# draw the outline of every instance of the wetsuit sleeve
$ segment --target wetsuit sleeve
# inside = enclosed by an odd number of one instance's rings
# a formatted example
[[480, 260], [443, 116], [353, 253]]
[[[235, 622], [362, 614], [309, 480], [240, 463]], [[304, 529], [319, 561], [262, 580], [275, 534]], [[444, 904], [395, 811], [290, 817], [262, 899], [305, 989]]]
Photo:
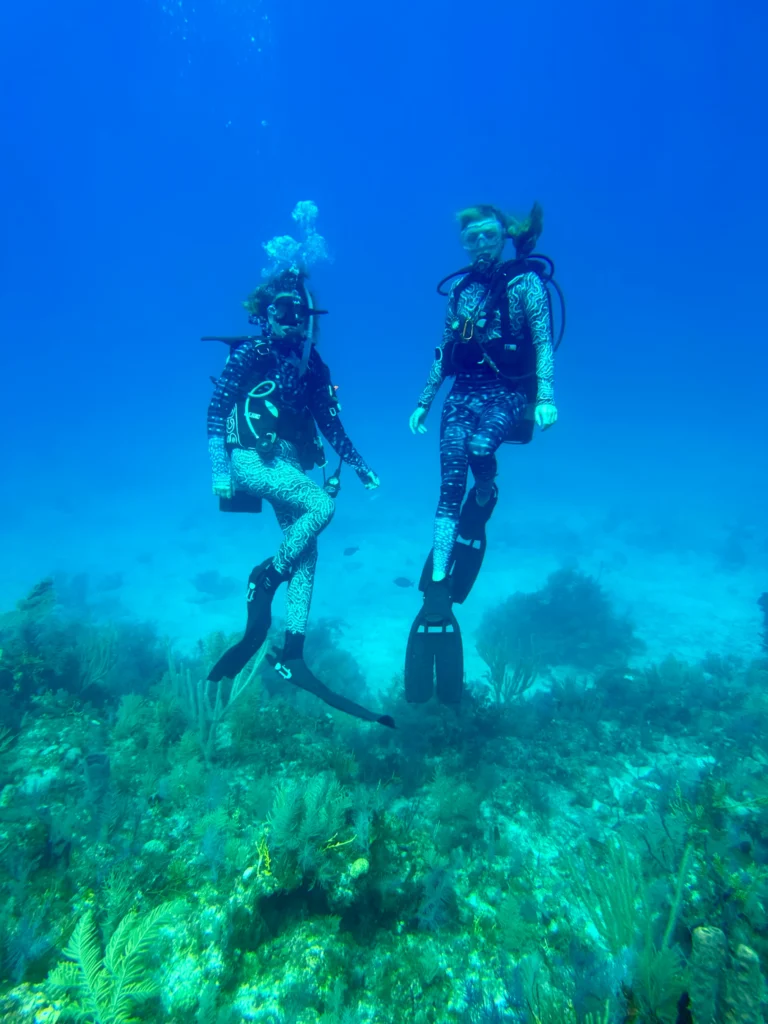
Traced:
[[230, 355], [224, 367], [221, 375], [215, 383], [214, 392], [208, 408], [207, 425], [209, 456], [210, 456], [214, 482], [228, 480], [230, 475], [230, 464], [225, 445], [227, 419], [243, 390], [251, 370], [257, 359], [257, 351], [253, 343], [247, 342], [235, 349]]
[[453, 322], [455, 318], [456, 304], [455, 292], [452, 288], [447, 307], [442, 343], [436, 352], [435, 358], [430, 369], [427, 381], [418, 399], [418, 406], [428, 410], [437, 395], [445, 377], [443, 355], [446, 344], [453, 338]]
[[418, 399], [418, 406], [428, 410], [438, 393], [444, 379], [442, 349], [438, 349], [434, 360], [430, 369], [427, 381]]
[[348, 436], [338, 414], [339, 405], [333, 386], [329, 369], [313, 349], [312, 357], [308, 370], [310, 377], [308, 396], [308, 405], [320, 431], [339, 457], [354, 469], [362, 479], [371, 471]]
[[541, 279], [535, 273], [527, 273], [524, 278], [521, 296], [526, 317], [528, 321], [536, 354], [537, 404], [554, 403], [554, 354], [550, 308], [546, 291]]

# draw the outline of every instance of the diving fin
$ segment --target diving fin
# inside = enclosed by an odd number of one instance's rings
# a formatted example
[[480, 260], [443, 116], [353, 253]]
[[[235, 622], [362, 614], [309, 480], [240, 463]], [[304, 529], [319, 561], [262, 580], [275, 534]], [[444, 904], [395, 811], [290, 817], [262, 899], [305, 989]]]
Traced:
[[[486, 527], [498, 501], [498, 489], [494, 484], [493, 493], [488, 502], [482, 505], [477, 504], [476, 487], [472, 488], [461, 510], [458, 526], [458, 535], [454, 544], [448, 575], [450, 582], [450, 596], [452, 603], [463, 604], [472, 589], [482, 566], [487, 546]], [[433, 551], [430, 551], [420, 577], [419, 588], [424, 594], [432, 579], [433, 565]]]
[[485, 539], [485, 528], [495, 509], [499, 495], [498, 487], [494, 484], [491, 496], [488, 501], [481, 505], [477, 501], [477, 486], [472, 487], [465, 501], [460, 513], [458, 525], [458, 532], [459, 536], [469, 541], [479, 541]]
[[498, 489], [494, 484], [491, 498], [483, 505], [478, 505], [476, 486], [471, 489], [461, 510], [458, 526], [458, 535], [454, 545], [451, 575], [452, 582], [451, 593], [454, 603], [462, 604], [469, 595], [476, 581], [483, 563], [487, 546], [486, 527], [498, 501]]
[[[486, 543], [484, 538], [476, 545], [465, 542], [457, 538], [455, 542], [449, 567], [450, 595], [452, 603], [463, 604], [471, 591], [482, 567], [486, 549]], [[419, 580], [418, 589], [424, 594], [432, 579], [433, 567], [433, 551], [430, 550]]]
[[247, 618], [246, 627], [242, 639], [227, 650], [208, 673], [208, 680], [218, 682], [224, 678], [232, 679], [241, 671], [261, 647], [266, 639], [272, 621], [271, 606], [276, 588], [283, 579], [274, 571], [271, 557], [254, 568], [249, 577], [247, 595]]
[[491, 498], [483, 505], [478, 504], [476, 487], [472, 488], [462, 508], [447, 577], [441, 582], [433, 582], [433, 550], [428, 554], [419, 582], [419, 589], [424, 595], [424, 605], [411, 626], [407, 645], [405, 669], [405, 697], [409, 703], [425, 703], [435, 694], [442, 703], [455, 704], [460, 701], [464, 682], [463, 645], [460, 628], [452, 609], [452, 604], [462, 604], [470, 594], [482, 566], [487, 546], [486, 527], [498, 501], [498, 489], [494, 484]]
[[405, 698], [410, 703], [425, 703], [436, 693], [442, 703], [459, 704], [463, 689], [463, 645], [459, 626], [451, 607], [450, 578], [437, 582], [430, 581], [422, 588], [425, 594], [424, 602], [411, 627], [406, 651], [405, 674]]
[[294, 658], [283, 661], [276, 655], [267, 655], [267, 660], [283, 678], [300, 688], [317, 696], [328, 705], [365, 721], [372, 722], [391, 728], [395, 728], [394, 719], [388, 715], [379, 715], [328, 688], [312, 673], [302, 658]]

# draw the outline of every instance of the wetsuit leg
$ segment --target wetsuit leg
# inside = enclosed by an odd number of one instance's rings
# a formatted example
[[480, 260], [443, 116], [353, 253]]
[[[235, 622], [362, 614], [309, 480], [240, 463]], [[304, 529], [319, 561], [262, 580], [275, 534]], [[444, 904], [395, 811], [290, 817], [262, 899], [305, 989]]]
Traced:
[[293, 593], [289, 595], [289, 617], [293, 613], [295, 627], [305, 629], [314, 578], [317, 536], [329, 523], [333, 515], [334, 503], [327, 493], [303, 473], [294, 446], [280, 441], [269, 458], [264, 458], [256, 451], [237, 449], [232, 454], [233, 479], [238, 489], [268, 500], [274, 507], [284, 529], [284, 540], [275, 556], [254, 569], [249, 579], [246, 628], [242, 639], [226, 651], [210, 671], [208, 678], [214, 681], [235, 677], [265, 642], [272, 620], [271, 608], [274, 594], [281, 581], [289, 578]]
[[[286, 629], [288, 636], [305, 637], [315, 580], [317, 560], [317, 540], [314, 536], [307, 544], [296, 566], [287, 588], [286, 611]], [[293, 528], [299, 514], [296, 510], [281, 506], [276, 506], [275, 511], [280, 526], [286, 536]]]
[[441, 488], [434, 528], [433, 557], [433, 577], [440, 579], [447, 575], [456, 536], [461, 505], [466, 489], [469, 465], [468, 441], [477, 427], [477, 414], [471, 399], [454, 386], [444, 406], [441, 424], [440, 454], [441, 472]]
[[475, 481], [477, 496], [481, 504], [490, 498], [494, 489], [493, 482], [497, 473], [497, 462], [495, 453], [524, 414], [526, 400], [522, 393], [505, 391], [495, 395], [493, 391], [488, 394], [489, 401], [480, 412], [476, 428], [468, 439], [469, 464]]
[[329, 525], [334, 513], [334, 502], [326, 492], [303, 472], [293, 446], [279, 441], [278, 446], [270, 458], [264, 459], [256, 452], [236, 449], [232, 456], [233, 475], [237, 487], [266, 499], [280, 514], [291, 515], [294, 521], [287, 523], [284, 539], [273, 560], [275, 569], [282, 574], [294, 572], [302, 558], [312, 547], [320, 533]]

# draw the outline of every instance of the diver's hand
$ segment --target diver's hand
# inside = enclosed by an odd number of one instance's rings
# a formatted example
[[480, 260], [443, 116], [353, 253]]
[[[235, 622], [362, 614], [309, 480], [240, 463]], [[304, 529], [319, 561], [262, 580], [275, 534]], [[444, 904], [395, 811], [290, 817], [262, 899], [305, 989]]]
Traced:
[[376, 490], [380, 485], [380, 479], [372, 470], [368, 469], [364, 470], [360, 470], [357, 475], [367, 490]]
[[535, 409], [535, 423], [544, 430], [548, 429], [556, 423], [558, 416], [557, 407], [551, 403], [538, 403]]
[[424, 424], [428, 411], [427, 409], [422, 406], [418, 406], [416, 410], [410, 415], [409, 424], [410, 429], [413, 434], [423, 434], [427, 432], [427, 428]]
[[214, 496], [221, 498], [230, 499], [234, 496], [234, 487], [231, 478], [214, 478], [212, 489]]

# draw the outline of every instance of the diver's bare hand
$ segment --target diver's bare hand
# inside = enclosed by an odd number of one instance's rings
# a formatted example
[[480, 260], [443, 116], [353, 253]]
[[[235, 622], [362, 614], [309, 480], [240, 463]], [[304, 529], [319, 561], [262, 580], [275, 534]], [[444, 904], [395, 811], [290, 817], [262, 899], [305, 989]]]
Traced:
[[556, 406], [551, 403], [537, 403], [535, 410], [535, 421], [538, 426], [544, 430], [548, 429], [556, 423], [558, 416], [558, 412]]
[[366, 490], [376, 490], [380, 485], [380, 478], [371, 470], [367, 470], [358, 474]]
[[411, 415], [409, 419], [409, 425], [410, 429], [413, 434], [423, 434], [427, 432], [427, 428], [424, 424], [428, 410], [422, 406], [418, 406], [416, 410]]

